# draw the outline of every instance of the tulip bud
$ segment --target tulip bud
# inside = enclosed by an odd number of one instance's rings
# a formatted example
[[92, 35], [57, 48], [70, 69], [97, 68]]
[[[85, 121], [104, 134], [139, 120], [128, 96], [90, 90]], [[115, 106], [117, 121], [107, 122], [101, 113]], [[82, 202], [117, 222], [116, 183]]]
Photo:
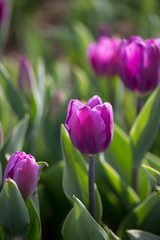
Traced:
[[22, 57], [20, 61], [19, 72], [18, 83], [21, 90], [27, 94], [31, 89], [33, 85], [34, 80], [34, 76], [33, 69], [28, 59], [29, 58], [23, 57]]
[[81, 152], [85, 154], [96, 154], [100, 152], [104, 152], [109, 146], [112, 140], [113, 134], [113, 113], [111, 104], [108, 102], [103, 103], [99, 96], [95, 95], [90, 99], [88, 101], [85, 105], [78, 100], [72, 100], [69, 102], [67, 116], [66, 120], [65, 125], [69, 133], [70, 138], [74, 146]]
[[15, 152], [10, 158], [7, 164], [4, 174], [4, 181], [5, 183], [5, 179], [9, 178], [13, 179], [16, 183], [21, 193], [24, 200], [26, 200], [31, 197], [34, 192], [37, 185], [38, 177], [39, 166], [37, 164], [34, 157], [30, 154], [27, 155], [25, 152]]
[[154, 90], [160, 82], [160, 39], [150, 39], [144, 40], [138, 36], [133, 36], [127, 41], [128, 40], [123, 40], [120, 47], [119, 54], [119, 74], [125, 86], [132, 91], [135, 91], [141, 94], [145, 94], [150, 92]]
[[116, 38], [103, 37], [99, 38], [98, 42], [94, 42], [90, 44], [87, 50], [87, 56], [88, 60], [96, 74], [100, 76], [104, 76], [111, 77], [117, 74], [118, 67], [117, 63], [118, 57], [118, 52], [121, 41], [121, 40], [117, 38]]

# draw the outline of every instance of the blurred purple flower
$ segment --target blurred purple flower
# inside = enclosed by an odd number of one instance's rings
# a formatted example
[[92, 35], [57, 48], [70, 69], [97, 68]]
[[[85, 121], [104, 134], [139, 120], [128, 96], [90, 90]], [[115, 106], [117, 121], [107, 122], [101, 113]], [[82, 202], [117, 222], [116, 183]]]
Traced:
[[25, 56], [20, 59], [19, 69], [18, 84], [21, 90], [25, 92], [27, 92], [31, 90], [34, 80], [34, 76], [33, 69], [30, 62], [27, 57], [26, 58]]
[[9, 178], [13, 179], [16, 183], [24, 199], [25, 200], [31, 197], [37, 185], [38, 177], [39, 166], [37, 164], [34, 157], [30, 154], [27, 155], [25, 152], [15, 152], [10, 158], [7, 164], [4, 174], [4, 182], [5, 184], [5, 179]]
[[0, 0], [0, 26], [3, 22], [3, 21], [9, 17], [11, 11], [10, 6], [8, 2], [8, 0]]
[[99, 96], [96, 95], [91, 98], [88, 101], [84, 106], [79, 100], [73, 99], [69, 101], [67, 116], [66, 120], [65, 125], [69, 133], [69, 135], [74, 146], [81, 152], [85, 154], [96, 154], [100, 152], [104, 152], [109, 146], [112, 140], [113, 134], [113, 113], [111, 104], [108, 102], [103, 103]]
[[99, 42], [94, 42], [89, 45], [87, 51], [87, 56], [88, 60], [96, 74], [100, 76], [104, 76], [109, 77], [113, 76], [117, 74], [117, 69], [118, 52], [121, 41], [119, 38], [100, 37], [98, 41]]
[[133, 36], [127, 41], [128, 40], [123, 40], [120, 47], [119, 56], [119, 74], [125, 86], [132, 91], [136, 91], [141, 94], [145, 94], [155, 89], [160, 82], [160, 39], [151, 39], [143, 40], [141, 37], [137, 36]]

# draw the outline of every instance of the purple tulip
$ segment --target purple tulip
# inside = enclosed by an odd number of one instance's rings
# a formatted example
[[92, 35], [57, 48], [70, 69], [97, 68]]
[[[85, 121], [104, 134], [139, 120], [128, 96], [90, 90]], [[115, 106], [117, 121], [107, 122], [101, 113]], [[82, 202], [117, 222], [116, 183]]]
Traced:
[[37, 185], [38, 177], [39, 166], [37, 164], [34, 157], [30, 154], [27, 155], [25, 152], [15, 152], [10, 158], [7, 164], [4, 174], [4, 181], [5, 183], [5, 179], [9, 178], [13, 179], [16, 183], [24, 199], [25, 200], [31, 197]]
[[19, 72], [18, 83], [21, 90], [27, 93], [32, 87], [34, 80], [34, 76], [33, 69], [30, 62], [27, 57], [23, 56], [20, 60]]
[[127, 41], [128, 40], [123, 40], [120, 47], [119, 56], [119, 74], [125, 86], [132, 91], [136, 91], [141, 94], [145, 94], [155, 89], [160, 82], [160, 39], [150, 39], [144, 40], [141, 38], [137, 36], [133, 36]]
[[113, 76], [117, 74], [117, 64], [119, 47], [121, 42], [121, 40], [117, 38], [101, 37], [100, 37], [98, 41], [99, 42], [94, 42], [90, 44], [87, 50], [87, 56], [88, 60], [96, 74], [100, 76], [104, 76], [109, 77]]
[[109, 146], [112, 140], [113, 134], [113, 113], [111, 104], [108, 102], [103, 103], [99, 96], [95, 95], [90, 99], [88, 101], [85, 105], [78, 100], [73, 99], [69, 102], [67, 116], [65, 124], [67, 129], [69, 133], [70, 138], [74, 146], [81, 152], [85, 154], [96, 154], [100, 152], [104, 152]]

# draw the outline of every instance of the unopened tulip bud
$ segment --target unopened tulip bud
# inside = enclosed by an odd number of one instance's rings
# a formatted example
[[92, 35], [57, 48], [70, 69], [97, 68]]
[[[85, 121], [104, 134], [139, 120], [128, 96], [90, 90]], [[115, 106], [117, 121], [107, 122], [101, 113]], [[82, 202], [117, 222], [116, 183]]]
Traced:
[[37, 185], [38, 177], [39, 166], [37, 164], [34, 157], [30, 154], [27, 155], [25, 152], [15, 152], [10, 158], [7, 164], [4, 174], [4, 181], [5, 183], [5, 179], [11, 178], [12, 179], [15, 181], [21, 193], [24, 200], [26, 200], [31, 197], [34, 192]]
[[113, 112], [111, 104], [108, 102], [103, 103], [99, 96], [95, 95], [90, 99], [88, 101], [85, 105], [78, 100], [72, 100], [69, 102], [67, 116], [66, 120], [65, 125], [69, 133], [70, 138], [74, 146], [82, 153], [91, 155], [103, 152], [108, 148], [112, 140], [113, 134]]
[[33, 69], [30, 62], [27, 57], [22, 57], [20, 61], [19, 71], [18, 82], [19, 86], [22, 91], [26, 93], [30, 92], [31, 89], [33, 85], [34, 80], [34, 76]]

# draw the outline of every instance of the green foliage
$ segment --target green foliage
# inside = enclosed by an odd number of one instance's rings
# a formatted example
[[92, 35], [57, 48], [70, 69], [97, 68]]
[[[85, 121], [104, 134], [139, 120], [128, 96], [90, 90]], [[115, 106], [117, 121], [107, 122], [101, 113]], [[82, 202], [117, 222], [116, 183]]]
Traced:
[[125, 240], [126, 239], [128, 239], [126, 233], [126, 229], [139, 229], [147, 231], [158, 234], [160, 234], [158, 221], [160, 217], [160, 213], [159, 208], [160, 200], [158, 194], [155, 194], [155, 193], [151, 195], [135, 208], [122, 222], [119, 228], [118, 232], [120, 237]]
[[6, 96], [10, 104], [18, 117], [21, 118], [23, 117], [26, 111], [26, 103], [24, 98], [20, 91], [13, 82], [13, 79], [12, 81], [11, 77], [5, 68], [1, 63], [0, 65], [0, 82], [2, 86]]
[[64, 240], [71, 240], [69, 239], [77, 240], [75, 239], [79, 240], [83, 239], [86, 240], [90, 239], [97, 240], [109, 240], [109, 238], [107, 234], [95, 221], [91, 216], [85, 207], [79, 199], [74, 196], [73, 197], [74, 203], [74, 207], [73, 208], [67, 217], [63, 226], [62, 233]]
[[[64, 126], [62, 126], [61, 129], [61, 142], [64, 160], [65, 160], [64, 170], [63, 177], [63, 188], [65, 193], [68, 198], [72, 201], [72, 196], [75, 195], [84, 203], [87, 208], [89, 207], [89, 202], [88, 181], [88, 170], [85, 161], [80, 153], [77, 149], [75, 149], [71, 142], [71, 141]], [[102, 212], [101, 200], [98, 191], [97, 187], [95, 186], [96, 197], [97, 213], [98, 222], [101, 222]]]
[[130, 240], [159, 240], [160, 238], [160, 237], [150, 233], [148, 233], [144, 231], [136, 230], [128, 230], [127, 232], [130, 238]]
[[11, 239], [15, 237], [22, 237], [22, 238], [26, 236], [29, 228], [29, 222], [30, 224], [28, 212], [23, 199], [20, 192], [19, 191], [16, 184], [13, 180], [9, 179], [8, 181], [7, 179], [0, 194], [0, 213], [1, 211], [0, 218], [0, 225], [2, 226], [4, 235], [7, 239]]
[[133, 161], [134, 165], [139, 165], [144, 155], [151, 146], [156, 136], [157, 132], [159, 128], [160, 120], [160, 113], [159, 109], [160, 95], [160, 86], [159, 86], [150, 97], [143, 108], [141, 112], [137, 118], [130, 132], [130, 138], [133, 155]]

